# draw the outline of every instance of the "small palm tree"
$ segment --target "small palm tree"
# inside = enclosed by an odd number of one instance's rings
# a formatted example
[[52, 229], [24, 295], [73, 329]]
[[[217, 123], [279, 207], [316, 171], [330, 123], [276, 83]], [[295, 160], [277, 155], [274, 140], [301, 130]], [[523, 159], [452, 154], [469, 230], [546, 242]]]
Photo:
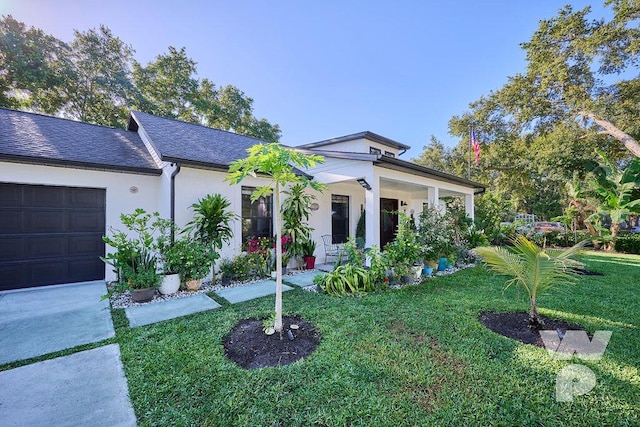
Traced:
[[229, 243], [233, 235], [231, 223], [236, 217], [234, 213], [228, 210], [230, 206], [230, 202], [220, 194], [209, 194], [190, 206], [194, 211], [194, 219], [188, 223], [183, 232], [186, 234], [194, 234], [195, 237], [204, 242], [210, 244], [215, 248], [220, 249], [222, 248], [223, 243]]
[[513, 285], [520, 286], [528, 293], [530, 301], [529, 323], [532, 328], [539, 328], [543, 323], [537, 311], [537, 296], [558, 285], [572, 283], [577, 279], [576, 270], [582, 268], [583, 264], [574, 259], [587, 241], [581, 242], [566, 250], [543, 249], [538, 246], [523, 236], [517, 236], [512, 241], [514, 246], [510, 248], [498, 247], [481, 247], [474, 249], [483, 259], [486, 265], [499, 274], [514, 277], [506, 283], [505, 290]]

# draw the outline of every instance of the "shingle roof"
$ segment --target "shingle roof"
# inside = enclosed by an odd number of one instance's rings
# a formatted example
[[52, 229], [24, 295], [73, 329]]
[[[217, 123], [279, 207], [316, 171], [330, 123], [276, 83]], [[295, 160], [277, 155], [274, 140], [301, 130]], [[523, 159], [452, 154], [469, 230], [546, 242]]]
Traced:
[[82, 167], [96, 169], [106, 169], [158, 175], [162, 172], [156, 165], [138, 134], [134, 132], [32, 113], [0, 108], [0, 160], [52, 165]]
[[390, 147], [407, 151], [412, 147], [401, 143], [369, 131], [365, 131], [363, 132], [357, 133], [316, 142], [304, 144], [297, 146], [300, 148], [313, 149], [338, 143], [351, 141], [361, 139], [368, 139]]
[[171, 119], [164, 118], [137, 111], [131, 111], [131, 119], [129, 123], [129, 130], [136, 131], [140, 125], [144, 130], [164, 161], [177, 161], [206, 166], [219, 166], [226, 167], [236, 160], [247, 157], [247, 149], [257, 144], [266, 142], [259, 139], [221, 130]]

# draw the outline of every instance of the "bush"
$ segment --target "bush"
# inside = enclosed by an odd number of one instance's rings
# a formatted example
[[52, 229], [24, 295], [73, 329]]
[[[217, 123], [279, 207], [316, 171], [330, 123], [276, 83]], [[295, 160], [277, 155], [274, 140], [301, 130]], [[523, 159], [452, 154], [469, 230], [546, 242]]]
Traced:
[[630, 235], [628, 236], [618, 236], [617, 240], [615, 244], [615, 251], [633, 254], [640, 254], [640, 235]]
[[369, 273], [365, 267], [350, 264], [337, 266], [330, 274], [315, 276], [314, 281], [322, 290], [328, 294], [340, 296], [370, 292], [374, 289]]
[[529, 239], [537, 245], [541, 247], [571, 247], [584, 240], [591, 240], [594, 238], [586, 231], [579, 231], [574, 234], [573, 232], [562, 233], [555, 231], [539, 233], [534, 233], [529, 236]]

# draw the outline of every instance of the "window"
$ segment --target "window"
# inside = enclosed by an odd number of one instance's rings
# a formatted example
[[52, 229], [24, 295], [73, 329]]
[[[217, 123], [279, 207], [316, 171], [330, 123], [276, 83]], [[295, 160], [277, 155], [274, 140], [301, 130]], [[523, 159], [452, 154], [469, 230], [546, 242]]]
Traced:
[[395, 154], [393, 152], [385, 151], [384, 155], [388, 157], [390, 157], [395, 158]]
[[332, 195], [332, 239], [334, 244], [346, 242], [349, 236], [349, 197], [341, 195]]
[[255, 189], [254, 187], [246, 187], [242, 186], [242, 238], [245, 243], [249, 237], [266, 237], [271, 238], [273, 235], [272, 205], [272, 196], [262, 197], [251, 203], [251, 195]]
[[380, 149], [374, 147], [370, 147], [370, 154], [374, 154], [378, 155], [382, 153]]

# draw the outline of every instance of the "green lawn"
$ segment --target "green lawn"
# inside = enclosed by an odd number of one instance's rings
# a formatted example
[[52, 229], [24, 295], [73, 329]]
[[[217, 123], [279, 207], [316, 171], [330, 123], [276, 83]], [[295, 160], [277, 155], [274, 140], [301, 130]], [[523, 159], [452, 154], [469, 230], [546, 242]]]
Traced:
[[[544, 349], [515, 342], [487, 330], [476, 319], [483, 310], [506, 311], [528, 309], [525, 295], [514, 290], [502, 292], [503, 280], [478, 267], [435, 279], [415, 287], [369, 295], [361, 298], [337, 298], [296, 290], [284, 294], [285, 313], [302, 315], [320, 330], [323, 338], [314, 355], [287, 367], [247, 371], [226, 360], [220, 340], [241, 318], [266, 316], [272, 311], [272, 297], [135, 329], [118, 326], [116, 340], [120, 344], [130, 395], [140, 425], [288, 425], [377, 425], [640, 425], [640, 291], [640, 256], [589, 254], [584, 258], [590, 269], [603, 272], [607, 275], [582, 277], [576, 285], [539, 298], [540, 314], [559, 317], [585, 327], [589, 331], [610, 330], [614, 333], [601, 361], [553, 361]], [[597, 376], [597, 385], [591, 392], [567, 404], [555, 401], [555, 379], [559, 370], [572, 363], [587, 365]], [[116, 324], [124, 324], [122, 311], [115, 311]]]

